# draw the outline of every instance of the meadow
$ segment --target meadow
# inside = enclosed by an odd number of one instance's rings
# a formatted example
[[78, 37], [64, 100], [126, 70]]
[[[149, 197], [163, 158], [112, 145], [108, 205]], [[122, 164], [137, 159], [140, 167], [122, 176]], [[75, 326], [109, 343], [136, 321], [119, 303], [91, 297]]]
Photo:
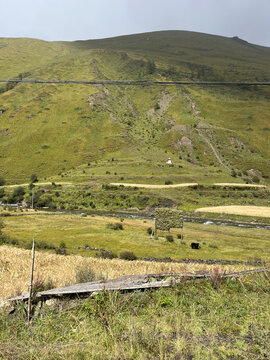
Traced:
[[[158, 231], [158, 240], [156, 240], [146, 232], [149, 227], [153, 229], [153, 220], [109, 218], [101, 216], [62, 214], [44, 215], [36, 213], [32, 215], [12, 216], [3, 217], [4, 228], [2, 232], [11, 238], [19, 241], [25, 248], [34, 238], [37, 243], [43, 242], [57, 246], [64, 242], [69, 254], [78, 254], [86, 256], [95, 256], [96, 252], [86, 250], [85, 247], [104, 249], [118, 255], [124, 251], [133, 251], [137, 257], [154, 257], [158, 258], [169, 257], [176, 260], [185, 258], [204, 259], [215, 259], [249, 261], [255, 258], [270, 261], [270, 234], [268, 230], [258, 229], [250, 229], [228, 226], [209, 225], [189, 223], [184, 223], [184, 238], [182, 242], [177, 236], [181, 229], [172, 229], [171, 234], [174, 238], [174, 242], [170, 243], [166, 239], [167, 232]], [[200, 242], [200, 250], [193, 250], [190, 246], [191, 242]], [[115, 230], [108, 224], [119, 224], [123, 225], [123, 230]], [[83, 249], [73, 249], [79, 246]]]

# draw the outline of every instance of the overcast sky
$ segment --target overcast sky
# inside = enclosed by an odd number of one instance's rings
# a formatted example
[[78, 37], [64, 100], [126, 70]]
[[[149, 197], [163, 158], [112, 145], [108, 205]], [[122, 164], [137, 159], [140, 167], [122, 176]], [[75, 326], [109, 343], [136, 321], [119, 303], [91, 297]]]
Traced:
[[232, 37], [236, 35], [252, 43], [270, 46], [270, 0], [0, 0], [0, 37], [29, 37], [47, 40], [70, 40], [102, 38], [135, 33], [162, 30], [189, 30]]

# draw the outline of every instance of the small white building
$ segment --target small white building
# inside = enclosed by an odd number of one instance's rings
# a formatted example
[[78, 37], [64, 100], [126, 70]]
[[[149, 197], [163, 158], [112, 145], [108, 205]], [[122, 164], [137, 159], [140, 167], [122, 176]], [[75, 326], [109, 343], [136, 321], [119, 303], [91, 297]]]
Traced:
[[166, 163], [166, 164], [171, 165], [172, 165], [172, 161], [171, 158], [168, 158], [167, 162]]

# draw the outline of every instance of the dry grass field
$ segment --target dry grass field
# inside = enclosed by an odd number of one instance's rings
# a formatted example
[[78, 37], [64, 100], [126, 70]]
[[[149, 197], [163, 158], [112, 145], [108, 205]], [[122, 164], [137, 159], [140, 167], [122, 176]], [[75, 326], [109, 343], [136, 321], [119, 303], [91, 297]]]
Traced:
[[234, 183], [215, 183], [212, 185], [217, 186], [221, 186], [221, 187], [225, 186], [228, 187], [232, 187], [249, 188], [266, 188], [266, 186], [264, 185], [250, 184]]
[[[224, 271], [228, 272], [245, 269], [245, 266], [218, 266], [195, 264], [181, 264], [161, 263], [138, 261], [128, 261], [117, 259], [110, 260], [106, 259], [90, 258], [74, 255], [65, 256], [46, 253], [36, 252], [34, 282], [50, 282], [56, 287], [76, 283], [76, 273], [82, 269], [89, 268], [98, 276], [102, 276], [109, 279], [116, 278], [123, 275], [131, 275], [151, 273], [185, 273], [210, 272], [214, 271], [223, 273]], [[31, 251], [7, 246], [0, 246], [0, 300], [2, 300], [21, 293], [26, 292], [28, 288]]]
[[229, 214], [240, 215], [253, 216], [266, 217], [270, 217], [270, 207], [254, 206], [247, 206], [231, 205], [229, 206], [224, 206], [208, 207], [196, 209], [196, 212], [201, 212], [220, 213]]

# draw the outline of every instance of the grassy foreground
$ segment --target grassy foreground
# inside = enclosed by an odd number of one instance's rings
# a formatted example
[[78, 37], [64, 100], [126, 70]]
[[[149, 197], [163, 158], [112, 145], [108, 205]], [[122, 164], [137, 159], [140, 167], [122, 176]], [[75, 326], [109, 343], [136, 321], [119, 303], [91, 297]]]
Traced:
[[269, 359], [270, 355], [269, 337], [270, 333], [270, 298], [269, 275], [245, 277], [242, 281], [230, 280], [219, 282], [200, 282], [182, 283], [171, 289], [121, 294], [104, 292], [86, 300], [62, 301], [52, 308], [45, 305], [37, 312], [29, 327], [24, 318], [22, 309], [18, 309], [14, 314], [8, 315], [0, 312], [0, 359], [141, 359], [191, 359], [202, 360], [206, 359], [217, 360], [223, 359], [238, 360], [250, 359], [255, 360]]

